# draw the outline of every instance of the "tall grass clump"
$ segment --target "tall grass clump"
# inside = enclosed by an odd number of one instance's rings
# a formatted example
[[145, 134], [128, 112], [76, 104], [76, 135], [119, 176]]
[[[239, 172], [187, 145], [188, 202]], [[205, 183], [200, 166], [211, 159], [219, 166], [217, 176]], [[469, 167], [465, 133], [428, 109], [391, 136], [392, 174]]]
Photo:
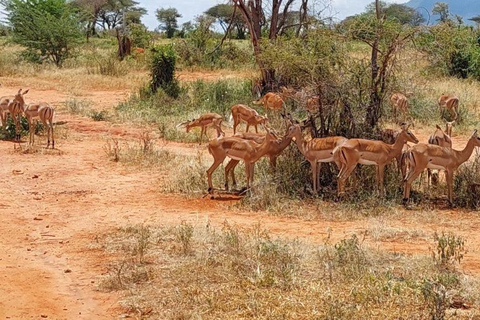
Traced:
[[432, 319], [432, 313], [460, 319], [479, 317], [476, 307], [459, 313], [451, 308], [452, 300], [460, 298], [470, 305], [477, 306], [479, 302], [478, 289], [479, 284], [456, 271], [439, 268], [433, 259], [428, 256], [412, 256], [374, 250], [365, 245], [356, 234], [333, 243], [328, 240], [321, 246], [275, 237], [259, 225], [246, 229], [225, 222], [220, 229], [189, 222], [183, 222], [175, 227], [136, 227], [119, 229], [98, 237], [98, 242], [95, 246], [108, 256], [105, 263], [109, 271], [102, 277], [99, 287], [107, 291], [120, 291], [124, 296], [120, 303], [128, 313], [142, 314], [147, 319], [176, 319], [180, 318], [225, 319], [251, 318], [262, 319], [274, 318], [325, 319], [370, 319], [375, 318], [390, 319], [407, 318]]
[[477, 150], [474, 154], [474, 159], [464, 164], [457, 169], [454, 178], [453, 186], [454, 202], [457, 206], [478, 210], [480, 209], [480, 157]]

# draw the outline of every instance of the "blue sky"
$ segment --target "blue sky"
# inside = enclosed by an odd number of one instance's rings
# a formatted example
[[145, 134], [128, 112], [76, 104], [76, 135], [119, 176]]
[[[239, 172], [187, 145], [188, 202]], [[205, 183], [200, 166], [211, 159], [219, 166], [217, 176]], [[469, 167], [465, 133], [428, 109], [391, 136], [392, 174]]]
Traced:
[[[148, 14], [142, 18], [143, 22], [149, 29], [153, 29], [158, 26], [158, 23], [155, 16], [156, 9], [172, 7], [177, 9], [182, 16], [179, 20], [180, 25], [185, 22], [193, 20], [197, 16], [201, 14], [209, 8], [217, 4], [226, 3], [228, 2], [225, 0], [164, 0], [159, 1], [149, 0], [136, 0], [140, 2], [140, 5], [148, 10]], [[348, 16], [364, 11], [366, 5], [372, 2], [374, 0], [332, 0], [332, 15], [338, 19], [342, 19]], [[388, 3], [404, 3], [408, 0], [384, 0]]]

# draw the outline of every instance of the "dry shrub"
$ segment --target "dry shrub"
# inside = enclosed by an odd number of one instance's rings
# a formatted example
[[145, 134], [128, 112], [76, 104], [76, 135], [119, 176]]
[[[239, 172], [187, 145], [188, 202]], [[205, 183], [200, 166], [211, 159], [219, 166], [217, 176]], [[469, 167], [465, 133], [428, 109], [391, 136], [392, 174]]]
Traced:
[[[217, 230], [208, 223], [204, 227], [186, 221], [175, 227], [138, 227], [121, 229], [99, 237], [99, 244], [113, 259], [111, 270], [103, 279], [110, 290], [122, 290], [125, 297], [121, 302], [127, 312], [141, 314], [146, 318], [176, 319], [180, 318], [225, 319], [251, 318], [260, 319], [280, 318], [317, 319], [366, 319], [377, 318], [392, 319], [416, 317], [422, 319], [428, 318], [435, 314], [452, 315], [454, 311], [448, 308], [452, 293], [461, 293], [466, 300], [478, 306], [478, 292], [471, 288], [480, 286], [474, 281], [465, 281], [457, 271], [446, 272], [429, 257], [415, 257], [377, 251], [368, 248], [354, 235], [332, 244], [327, 240], [323, 245], [317, 246], [273, 237], [258, 224], [247, 230], [225, 222], [221, 230]], [[148, 245], [144, 254], [144, 264], [140, 263], [138, 247], [144, 243], [142, 234], [148, 234]], [[459, 320], [480, 316], [474, 308], [456, 316]], [[439, 300], [438, 288], [444, 288], [445, 295]], [[111, 282], [122, 285], [111, 286]], [[135, 274], [130, 271], [137, 267]]]

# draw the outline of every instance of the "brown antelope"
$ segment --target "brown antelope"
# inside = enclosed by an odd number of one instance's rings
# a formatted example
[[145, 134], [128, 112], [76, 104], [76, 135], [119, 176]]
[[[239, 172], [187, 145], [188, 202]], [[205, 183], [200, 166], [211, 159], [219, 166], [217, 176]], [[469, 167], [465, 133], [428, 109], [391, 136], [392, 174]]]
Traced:
[[[39, 118], [47, 130], [47, 149], [50, 145], [50, 141], [52, 144], [52, 149], [54, 149], [54, 136], [53, 125], [54, 109], [48, 103], [44, 102], [37, 103], [33, 103], [26, 105], [23, 97], [29, 90], [22, 93], [20, 89], [11, 104], [15, 104], [15, 112], [18, 112], [18, 110], [22, 110], [26, 117], [29, 125], [29, 142], [31, 146], [34, 142], [35, 128], [35, 123]], [[12, 112], [12, 118], [14, 118], [14, 114]]]
[[271, 92], [267, 93], [257, 101], [253, 101], [253, 104], [258, 105], [263, 105], [266, 111], [268, 109], [277, 110], [281, 110], [283, 109], [285, 104], [284, 101], [281, 96], [275, 93]]
[[459, 101], [458, 97], [454, 96], [455, 95], [442, 94], [438, 100], [438, 103], [440, 108], [444, 108], [448, 110], [453, 120], [457, 120], [458, 116], [458, 111]]
[[406, 121], [406, 117], [408, 112], [409, 105], [408, 107], [408, 101], [406, 96], [402, 94], [397, 92], [398, 93], [393, 93], [390, 99], [392, 103], [393, 106], [394, 120], [397, 121], [397, 112], [401, 112], [403, 117], [402, 121]]
[[28, 93], [29, 89], [25, 90], [27, 91], [22, 92], [22, 89], [19, 89], [18, 93], [14, 96], [14, 99], [9, 102], [8, 107], [8, 111], [10, 114], [14, 122], [16, 134], [15, 139], [17, 141], [21, 140], [20, 139], [20, 135], [21, 117], [24, 112], [24, 108], [25, 104], [23, 96], [24, 95]]
[[446, 120], [445, 121], [446, 127], [445, 132], [451, 139], [452, 135], [453, 128], [456, 124], [456, 120], [450, 121], [450, 122]]
[[[237, 137], [227, 137], [211, 140], [208, 145], [208, 151], [213, 156], [214, 161], [210, 168], [207, 170], [208, 190], [209, 193], [213, 193], [212, 174], [227, 156], [232, 159], [244, 161], [247, 181], [247, 188], [249, 188], [254, 176], [254, 163], [268, 152], [269, 146], [272, 142], [273, 144], [276, 139], [275, 135], [271, 133], [268, 128], [264, 141], [260, 144], [255, 143], [254, 141], [241, 139]], [[227, 185], [227, 172], [225, 172], [225, 185]]]
[[0, 97], [0, 118], [2, 123], [3, 131], [6, 131], [7, 119], [9, 112], [8, 108], [9, 104], [15, 97], [14, 95], [10, 96], [6, 96]]
[[259, 115], [257, 111], [245, 105], [239, 104], [232, 106], [231, 111], [230, 122], [233, 118], [234, 123], [233, 128], [234, 134], [236, 133], [236, 129], [238, 125], [241, 121], [245, 121], [247, 123], [246, 132], [248, 132], [250, 126], [254, 126], [257, 133], [259, 132], [257, 126], [261, 123], [264, 127], [268, 120], [267, 115], [263, 116]]
[[409, 200], [412, 182], [427, 168], [434, 169], [445, 170], [448, 189], [447, 197], [450, 205], [453, 205], [453, 176], [456, 169], [462, 164], [469, 159], [475, 147], [480, 147], [480, 137], [478, 137], [477, 130], [475, 130], [463, 150], [457, 150], [450, 148], [434, 145], [421, 143], [413, 146], [407, 155], [407, 160], [409, 163], [409, 171], [404, 180], [404, 195], [403, 202], [406, 204]]
[[[276, 168], [276, 161], [278, 157], [283, 151], [290, 143], [293, 138], [285, 136], [280, 139], [278, 139], [270, 144], [268, 149], [264, 156], [269, 158], [270, 165], [273, 170], [277, 169]], [[261, 134], [251, 133], [237, 133], [232, 137], [237, 137], [245, 140], [249, 140], [253, 141], [258, 144], [261, 144], [265, 139], [265, 135]], [[228, 177], [229, 172], [230, 173], [234, 187], [236, 185], [236, 181], [234, 173], [234, 170], [240, 161], [235, 159], [231, 159], [225, 168], [225, 173], [226, 177]], [[228, 190], [228, 178], [226, 179], [225, 189]]]
[[[451, 150], [452, 146], [452, 141], [450, 136], [443, 131], [439, 125], [436, 125], [436, 129], [434, 133], [429, 137], [428, 142], [430, 144], [437, 145], [441, 147], [450, 148]], [[431, 169], [427, 168], [427, 185], [430, 185], [431, 183], [436, 184], [437, 182], [437, 174], [433, 174]], [[450, 121], [447, 125], [446, 131], [450, 130], [451, 133], [451, 127], [449, 127], [449, 126]]]
[[318, 178], [321, 167], [321, 163], [326, 163], [334, 161], [332, 153], [335, 148], [343, 144], [348, 140], [345, 138], [340, 136], [320, 138], [314, 138], [308, 141], [304, 140], [301, 127], [299, 124], [292, 124], [288, 129], [287, 138], [295, 138], [295, 141], [299, 150], [311, 165], [312, 171], [313, 188], [315, 193], [317, 193], [317, 187], [319, 183]]
[[340, 171], [338, 175], [338, 194], [343, 193], [344, 184], [355, 168], [358, 163], [366, 165], [376, 165], [376, 178], [378, 191], [382, 196], [384, 193], [384, 167], [388, 164], [401, 153], [404, 145], [406, 142], [418, 143], [418, 140], [409, 129], [409, 125], [403, 124], [394, 144], [388, 144], [382, 141], [359, 139], [350, 139], [333, 152], [334, 160], [339, 166]]
[[221, 136], [221, 135], [225, 136], [225, 134], [221, 128], [221, 125], [223, 120], [222, 116], [216, 113], [207, 113], [200, 116], [199, 118], [184, 122], [176, 126], [178, 127], [184, 125], [185, 125], [187, 134], [191, 128], [196, 127], [201, 127], [200, 144], [202, 143], [202, 138], [204, 134], [208, 139], [206, 132], [207, 127], [211, 126], [215, 128], [217, 132], [217, 138]]

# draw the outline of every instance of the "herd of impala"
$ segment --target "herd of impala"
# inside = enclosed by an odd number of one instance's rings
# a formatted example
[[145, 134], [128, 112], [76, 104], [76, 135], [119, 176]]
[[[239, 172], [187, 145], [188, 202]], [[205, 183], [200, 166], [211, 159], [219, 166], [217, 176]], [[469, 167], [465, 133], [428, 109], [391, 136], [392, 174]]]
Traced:
[[[233, 136], [227, 137], [221, 127], [223, 118], [215, 113], [207, 113], [196, 119], [182, 123], [188, 129], [198, 126], [202, 128], [200, 140], [209, 125], [217, 130], [217, 138], [208, 141], [208, 150], [215, 160], [207, 172], [208, 192], [213, 194], [212, 174], [227, 157], [231, 159], [225, 167], [225, 191], [229, 188], [228, 180], [230, 175], [235, 186], [234, 168], [241, 161], [245, 162], [246, 176], [246, 188], [249, 188], [253, 180], [255, 162], [264, 156], [269, 158], [271, 167], [275, 169], [277, 156], [294, 140], [299, 150], [310, 164], [312, 169], [313, 190], [317, 194], [319, 172], [321, 163], [335, 162], [339, 170], [338, 177], [338, 193], [343, 195], [345, 182], [358, 164], [376, 165], [377, 192], [384, 195], [384, 168], [395, 158], [403, 178], [403, 202], [407, 204], [410, 196], [411, 184], [426, 168], [429, 172], [428, 179], [430, 183], [430, 169], [444, 170], [448, 187], [448, 202], [453, 204], [452, 187], [454, 171], [470, 157], [475, 147], [480, 147], [480, 138], [475, 130], [463, 150], [452, 150], [452, 128], [458, 117], [458, 97], [442, 94], [438, 101], [439, 106], [449, 111], [453, 121], [447, 122], [445, 131], [437, 125], [436, 130], [427, 143], [421, 143], [409, 129], [410, 125], [403, 123], [398, 131], [391, 130], [391, 144], [379, 140], [349, 139], [339, 136], [305, 139], [302, 131], [307, 125], [306, 121], [300, 123], [289, 116], [283, 115], [287, 123], [287, 133], [282, 137], [278, 137], [272, 129], [267, 126], [268, 116], [259, 115], [257, 111], [245, 105], [237, 104], [232, 107], [230, 121], [233, 120]], [[266, 109], [280, 110], [285, 108], [282, 96], [274, 93], [268, 93], [253, 104], [262, 104]], [[405, 120], [409, 109], [407, 97], [400, 93], [394, 93], [391, 98], [395, 119], [399, 111]], [[319, 97], [315, 96], [308, 99], [306, 105], [308, 109], [318, 103]], [[237, 132], [237, 126], [242, 121], [247, 123], [246, 132]], [[265, 128], [266, 134], [259, 134], [257, 127], [260, 123]], [[256, 133], [248, 133], [249, 126], [255, 127]], [[415, 145], [411, 148], [406, 142], [411, 142]]]
[[29, 142], [31, 146], [34, 143], [35, 129], [35, 122], [40, 119], [47, 131], [47, 149], [51, 145], [54, 150], [55, 146], [53, 126], [54, 109], [47, 103], [43, 102], [26, 104], [23, 96], [28, 93], [28, 89], [22, 92], [21, 88], [16, 95], [0, 97], [0, 113], [3, 130], [4, 132], [6, 131], [7, 119], [9, 113], [15, 125], [16, 135], [15, 140], [20, 142], [20, 136], [21, 118], [23, 114], [26, 118], [29, 126]]

